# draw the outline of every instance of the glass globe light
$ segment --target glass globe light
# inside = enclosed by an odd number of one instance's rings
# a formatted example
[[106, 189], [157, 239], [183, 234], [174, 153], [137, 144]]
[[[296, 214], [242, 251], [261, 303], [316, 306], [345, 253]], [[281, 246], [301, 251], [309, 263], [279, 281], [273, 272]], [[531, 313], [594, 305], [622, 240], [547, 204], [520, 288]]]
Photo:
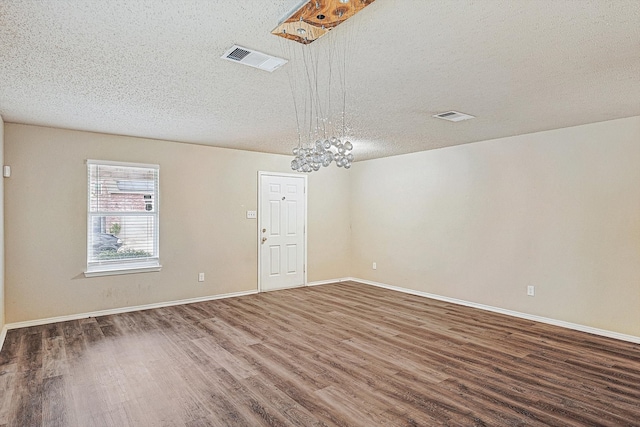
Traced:
[[346, 169], [349, 169], [350, 168], [352, 164], [351, 162], [346, 162], [348, 163], [345, 163], [343, 167]]
[[353, 149], [353, 145], [350, 141], [346, 141], [344, 144], [344, 148], [348, 151], [351, 151]]
[[348, 161], [351, 162], [354, 160], [354, 155], [350, 153], [345, 156]]

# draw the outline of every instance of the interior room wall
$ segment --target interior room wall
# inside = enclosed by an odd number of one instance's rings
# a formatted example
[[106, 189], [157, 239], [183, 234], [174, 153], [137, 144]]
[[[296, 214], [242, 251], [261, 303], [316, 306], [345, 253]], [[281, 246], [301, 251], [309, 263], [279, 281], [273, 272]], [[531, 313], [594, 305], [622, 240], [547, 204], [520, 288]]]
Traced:
[[[320, 282], [328, 280], [344, 278], [348, 276], [351, 262], [350, 244], [351, 234], [350, 230], [349, 193], [350, 188], [348, 171], [332, 166], [307, 175], [311, 193], [308, 198], [308, 238], [309, 242], [308, 255], [308, 268], [307, 273], [309, 282]], [[292, 158], [286, 158], [290, 162]]]
[[[506, 138], [356, 163], [351, 171], [352, 259], [352, 276], [362, 279], [634, 336], [640, 335], [640, 116]], [[535, 285], [535, 296], [526, 296], [527, 285]]]
[[[111, 309], [256, 290], [257, 286], [257, 220], [246, 219], [246, 210], [257, 210], [258, 171], [290, 172], [290, 156], [276, 155], [188, 144], [7, 123], [5, 127], [5, 160], [12, 165], [13, 176], [5, 182], [6, 200], [6, 242], [8, 247], [6, 263], [6, 321], [11, 323]], [[160, 256], [163, 267], [161, 272], [85, 278], [83, 274], [86, 267], [86, 159], [95, 159], [156, 164], [160, 164]], [[344, 170], [328, 168], [309, 178], [308, 199], [308, 282], [341, 278], [348, 275], [349, 261], [348, 199], [349, 183]], [[205, 283], [198, 282], [198, 272], [205, 272]]]
[[[0, 332], [5, 324], [5, 302], [4, 279], [4, 246], [5, 248], [4, 241], [5, 241], [4, 234], [4, 182], [5, 178], [0, 178]], [[0, 167], [4, 165], [4, 121], [0, 115]]]

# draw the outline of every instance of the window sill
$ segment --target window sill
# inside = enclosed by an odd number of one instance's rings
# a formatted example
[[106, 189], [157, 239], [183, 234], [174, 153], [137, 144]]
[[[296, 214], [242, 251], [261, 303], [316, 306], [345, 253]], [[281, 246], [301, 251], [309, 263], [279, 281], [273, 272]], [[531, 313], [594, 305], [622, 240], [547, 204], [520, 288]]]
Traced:
[[161, 271], [162, 266], [159, 265], [143, 267], [140, 266], [127, 268], [129, 267], [108, 268], [98, 269], [98, 268], [89, 270], [84, 272], [85, 277], [94, 277], [114, 275], [133, 274], [140, 273], [153, 272], [157, 272]]

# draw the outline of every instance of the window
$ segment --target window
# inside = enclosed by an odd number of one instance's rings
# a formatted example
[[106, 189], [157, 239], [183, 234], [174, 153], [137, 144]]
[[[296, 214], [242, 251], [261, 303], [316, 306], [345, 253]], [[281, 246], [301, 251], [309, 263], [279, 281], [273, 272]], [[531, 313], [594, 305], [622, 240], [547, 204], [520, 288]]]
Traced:
[[87, 160], [88, 176], [87, 258], [87, 267], [86, 276], [117, 274], [160, 270], [158, 233], [159, 229], [158, 204], [159, 184], [159, 165], [153, 165]]

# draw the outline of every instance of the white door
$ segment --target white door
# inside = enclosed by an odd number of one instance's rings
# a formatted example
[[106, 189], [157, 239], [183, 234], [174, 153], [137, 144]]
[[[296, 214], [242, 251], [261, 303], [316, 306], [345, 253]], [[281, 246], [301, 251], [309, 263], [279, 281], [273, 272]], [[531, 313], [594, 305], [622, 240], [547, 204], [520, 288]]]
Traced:
[[305, 237], [306, 221], [306, 183], [308, 178], [304, 175], [280, 174], [259, 172], [260, 195], [258, 216], [259, 220], [259, 289], [264, 291], [294, 287], [304, 285], [306, 281], [305, 267], [306, 259], [306, 241]]

